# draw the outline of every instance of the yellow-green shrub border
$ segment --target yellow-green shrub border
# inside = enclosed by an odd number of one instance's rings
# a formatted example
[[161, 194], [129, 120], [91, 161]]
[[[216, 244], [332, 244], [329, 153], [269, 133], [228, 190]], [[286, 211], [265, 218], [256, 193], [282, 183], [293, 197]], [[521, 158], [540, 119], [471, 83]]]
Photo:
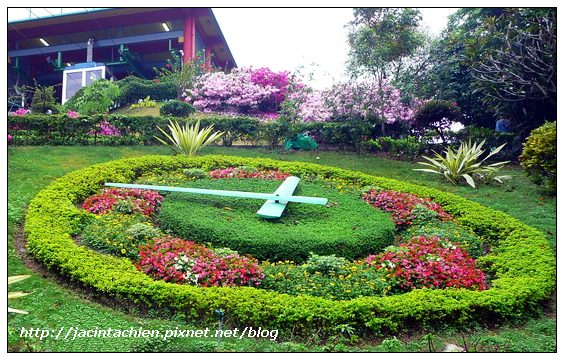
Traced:
[[[542, 233], [501, 212], [493, 210], [455, 195], [399, 181], [336, 168], [305, 163], [223, 156], [209, 156], [193, 157], [147, 156], [120, 160], [95, 165], [71, 173], [53, 182], [31, 201], [25, 223], [29, 251], [48, 267], [86, 286], [113, 297], [124, 298], [153, 307], [167, 307], [186, 314], [193, 319], [214, 319], [214, 310], [222, 308], [234, 325], [254, 326], [304, 334], [320, 331], [325, 334], [333, 332], [338, 324], [348, 324], [355, 327], [357, 334], [398, 331], [420, 325], [430, 325], [439, 323], [464, 324], [470, 320], [487, 321], [521, 317], [550, 297], [556, 282], [555, 256]], [[208, 170], [212, 168], [243, 165], [286, 171], [296, 175], [317, 174], [327, 178], [339, 179], [361, 186], [372, 185], [432, 198], [458, 219], [461, 224], [472, 229], [492, 245], [491, 254], [478, 259], [480, 266], [494, 277], [491, 288], [481, 292], [459, 289], [435, 290], [423, 289], [388, 297], [367, 297], [346, 301], [334, 301], [308, 296], [292, 296], [251, 288], [202, 288], [156, 281], [137, 270], [129, 260], [101, 254], [75, 244], [71, 235], [78, 232], [84, 212], [75, 205], [95, 192], [107, 181], [130, 182], [143, 173], [156, 168], [164, 170], [198, 167]]]

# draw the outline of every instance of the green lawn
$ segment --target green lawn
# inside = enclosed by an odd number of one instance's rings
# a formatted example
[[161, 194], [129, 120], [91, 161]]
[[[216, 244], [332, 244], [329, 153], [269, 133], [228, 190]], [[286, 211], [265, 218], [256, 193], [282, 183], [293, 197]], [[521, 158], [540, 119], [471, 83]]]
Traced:
[[[84, 338], [72, 340], [57, 340], [51, 337], [43, 339], [23, 339], [19, 336], [22, 328], [60, 329], [79, 326], [84, 329], [107, 328], [125, 329], [142, 327], [146, 329], [163, 329], [187, 328], [179, 319], [159, 319], [149, 316], [142, 317], [110, 309], [90, 300], [86, 293], [69, 290], [52, 279], [44, 278], [26, 267], [16, 253], [14, 242], [15, 227], [22, 219], [25, 207], [37, 192], [52, 181], [70, 171], [93, 164], [119, 158], [152, 154], [170, 154], [169, 149], [161, 147], [9, 147], [8, 152], [8, 217], [8, 266], [10, 275], [33, 274], [32, 278], [11, 286], [10, 291], [26, 291], [34, 294], [10, 302], [11, 306], [29, 311], [29, 315], [9, 315], [10, 330], [9, 343], [11, 351], [58, 351], [62, 352], [95, 351], [141, 351], [145, 350], [176, 351], [320, 351], [332, 350], [373, 351], [429, 351], [429, 341], [435, 350], [441, 351], [445, 343], [463, 344], [462, 333], [447, 329], [439, 333], [407, 334], [399, 338], [375, 339], [373, 343], [344, 347], [346, 342], [334, 338], [330, 345], [315, 345], [315, 336], [306, 344], [290, 342], [286, 338], [281, 342], [246, 340], [224, 340], [220, 348], [215, 340], [182, 339], [166, 342], [136, 338]], [[414, 164], [375, 157], [333, 152], [305, 153], [282, 153], [258, 149], [211, 147], [205, 153], [305, 161], [362, 171], [367, 173], [409, 181], [454, 193], [507, 213], [545, 232], [554, 248], [556, 244], [556, 199], [543, 197], [517, 168], [506, 171], [515, 177], [505, 184], [482, 186], [476, 190], [466, 187], [452, 185], [437, 177], [412, 171]], [[556, 326], [553, 305], [547, 305], [547, 315], [525, 320], [520, 324], [508, 324], [498, 329], [468, 329], [464, 334], [469, 349], [473, 351], [556, 351]]]

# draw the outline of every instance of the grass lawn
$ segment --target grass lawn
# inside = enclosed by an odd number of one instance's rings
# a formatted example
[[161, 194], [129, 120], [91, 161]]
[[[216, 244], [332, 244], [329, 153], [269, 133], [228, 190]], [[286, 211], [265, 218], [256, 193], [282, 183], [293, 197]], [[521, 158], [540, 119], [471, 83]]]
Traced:
[[[45, 278], [26, 267], [17, 254], [14, 242], [15, 225], [22, 220], [25, 207], [36, 193], [52, 181], [68, 172], [93, 164], [120, 158], [152, 154], [170, 154], [166, 147], [46, 147], [9, 147], [8, 152], [8, 259], [9, 275], [33, 274], [32, 278], [10, 286], [11, 291], [26, 291], [34, 294], [10, 302], [11, 306], [29, 311], [29, 315], [9, 315], [9, 343], [11, 351], [48, 351], [71, 352], [160, 350], [165, 351], [322, 351], [330, 350], [375, 351], [429, 351], [429, 343], [439, 352], [447, 342], [463, 346], [462, 334], [452, 329], [424, 334], [406, 334], [398, 338], [376, 339], [371, 344], [356, 344], [352, 347], [346, 347], [337, 339], [326, 345], [314, 345], [315, 337], [305, 344], [264, 340], [224, 340], [219, 348], [215, 339], [178, 339], [168, 342], [138, 338], [79, 338], [74, 340], [49, 337], [42, 340], [20, 337], [21, 327], [57, 330], [64, 326], [65, 331], [72, 326], [84, 329], [105, 328], [126, 329], [132, 328], [161, 329], [186, 328], [186, 324], [175, 318], [161, 319], [126, 314], [90, 301], [84, 293], [72, 291], [51, 278]], [[515, 177], [505, 184], [485, 185], [476, 190], [466, 187], [452, 185], [437, 177], [412, 171], [416, 164], [369, 156], [359, 156], [355, 154], [330, 152], [308, 153], [282, 153], [260, 149], [213, 147], [205, 149], [205, 154], [221, 154], [254, 157], [267, 157], [284, 160], [306, 161], [350, 169], [381, 176], [400, 179], [454, 193], [485, 205], [505, 212], [546, 233], [554, 248], [556, 244], [556, 198], [544, 198], [517, 168], [506, 171]], [[553, 305], [547, 305], [547, 314], [495, 329], [469, 329], [463, 334], [470, 351], [556, 351], [556, 324]]]

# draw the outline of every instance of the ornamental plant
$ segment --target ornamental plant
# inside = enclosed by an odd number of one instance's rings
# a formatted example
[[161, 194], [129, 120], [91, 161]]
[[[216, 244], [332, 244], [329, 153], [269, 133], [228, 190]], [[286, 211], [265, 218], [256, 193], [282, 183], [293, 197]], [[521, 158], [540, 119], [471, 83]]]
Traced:
[[217, 169], [210, 171], [209, 176], [214, 179], [231, 178], [253, 178], [257, 179], [280, 180], [285, 180], [291, 174], [277, 170], [266, 170], [260, 171], [256, 169], [252, 168], [238, 167], [227, 167], [229, 168]]
[[477, 268], [474, 260], [469, 256], [467, 252], [460, 248], [457, 243], [452, 243], [437, 237], [418, 236], [396, 247], [391, 247], [384, 253], [380, 255], [371, 255], [366, 258], [366, 263], [386, 271], [388, 280], [392, 287], [401, 292], [419, 288], [443, 289], [448, 288], [465, 288], [479, 290], [486, 290], [485, 274]]
[[24, 116], [30, 113], [31, 111], [31, 110], [24, 108], [20, 108], [15, 111], [11, 113], [11, 115], [16, 116]]
[[264, 262], [262, 264], [265, 277], [260, 287], [269, 290], [292, 295], [307, 295], [336, 300], [348, 300], [364, 296], [384, 296], [390, 289], [385, 277], [386, 272], [362, 262], [351, 262], [347, 261], [339, 264], [336, 270], [321, 271], [322, 269], [313, 270], [318, 264], [309, 262], [299, 266], [292, 261], [287, 260], [274, 263]]
[[220, 72], [206, 73], [199, 77], [195, 83], [190, 95], [186, 97], [186, 101], [192, 102], [196, 109], [204, 112], [234, 110], [239, 113], [247, 113], [252, 109], [263, 109], [269, 108], [269, 101], [272, 101], [273, 97], [279, 96], [281, 89], [271, 85], [272, 81], [266, 81], [263, 75], [254, 75], [253, 70], [248, 68], [242, 68], [240, 69], [234, 69], [229, 73]]
[[452, 219], [451, 215], [445, 212], [439, 204], [435, 203], [429, 199], [423, 198], [410, 194], [391, 190], [389, 191], [380, 191], [372, 189], [363, 195], [364, 200], [375, 207], [390, 213], [395, 224], [399, 227], [404, 227], [412, 225], [417, 216], [419, 206], [421, 206], [436, 213], [437, 219], [441, 221], [446, 221]]
[[403, 100], [399, 89], [385, 81], [380, 88], [378, 83], [374, 81], [351, 81], [334, 84], [330, 89], [324, 91], [323, 96], [326, 100], [328, 108], [332, 111], [332, 116], [335, 120], [348, 121], [361, 119], [367, 121], [382, 123], [391, 124], [397, 121], [411, 122], [415, 114], [415, 110], [420, 103], [419, 99], [414, 99], [411, 105]]
[[444, 157], [435, 151], [435, 158], [423, 156], [429, 162], [419, 162], [417, 163], [428, 167], [423, 169], [412, 169], [415, 171], [427, 172], [442, 175], [453, 184], [459, 184], [464, 179], [469, 186], [476, 188], [475, 179], [480, 179], [487, 182], [493, 179], [500, 183], [512, 177], [508, 175], [495, 175], [510, 161], [504, 161], [491, 164], [485, 164], [486, 160], [500, 152], [506, 144], [496, 147], [485, 157], [480, 159], [486, 151], [483, 147], [485, 140], [479, 143], [473, 143], [470, 138], [467, 142], [463, 142], [456, 151], [449, 146], [444, 152]]
[[193, 105], [184, 101], [180, 100], [171, 100], [162, 105], [159, 111], [160, 115], [166, 116], [167, 115], [177, 117], [187, 117], [194, 113], [195, 109]]
[[103, 113], [107, 113], [111, 107], [120, 96], [120, 89], [117, 85], [110, 81], [105, 79], [100, 79], [93, 82], [89, 85], [81, 89], [82, 91], [77, 92], [65, 105], [65, 109], [76, 111], [83, 115], [90, 115]]
[[251, 69], [251, 80], [254, 84], [259, 85], [265, 88], [270, 87], [277, 89], [277, 91], [273, 92], [268, 100], [260, 104], [261, 110], [265, 111], [268, 110], [274, 111], [278, 110], [280, 104], [284, 101], [287, 94], [290, 73], [286, 71], [279, 72], [275, 72], [267, 68], [260, 68], [258, 69]]
[[[29, 278], [32, 276], [30, 275], [18, 275], [14, 276], [9, 276], [8, 279], [8, 285], [10, 285]], [[26, 293], [21, 291], [17, 291], [15, 292], [8, 292], [8, 300], [19, 298], [32, 294], [30, 293]], [[8, 307], [8, 313], [28, 314], [28, 312], [23, 310]]]
[[75, 111], [70, 110], [68, 111], [67, 111], [66, 115], [68, 116], [66, 117], [72, 118], [74, 119], [79, 117], [79, 113]]
[[190, 241], [167, 236], [155, 240], [154, 244], [140, 247], [140, 259], [137, 265], [138, 269], [157, 279], [180, 284], [198, 285], [203, 287], [220, 286], [259, 286], [264, 276], [257, 262], [249, 258], [240, 256], [236, 253], [224, 252], [225, 256], [208, 248]]
[[120, 137], [121, 133], [119, 129], [115, 126], [110, 123], [106, 120], [102, 120], [97, 126], [99, 128], [96, 130], [92, 130], [87, 133], [90, 135], [96, 135], [112, 137]]
[[417, 110], [414, 117], [413, 127], [422, 132], [426, 130], [435, 130], [439, 135], [444, 144], [447, 142], [444, 134], [454, 122], [459, 121], [462, 116], [461, 108], [454, 102], [442, 100], [429, 100], [421, 105]]
[[156, 137], [156, 139], [176, 152], [176, 153], [191, 156], [196, 155], [201, 149], [210, 144], [222, 136], [223, 132], [213, 132], [213, 126], [209, 126], [200, 130], [200, 121], [197, 122], [190, 127], [187, 122], [182, 128], [177, 122], [170, 121], [168, 127], [172, 135], [170, 135], [158, 126], [157, 127], [165, 136], [168, 142], [160, 138]]
[[556, 138], [557, 140], [556, 126], [556, 122], [551, 123], [547, 123], [532, 131], [530, 135], [525, 142], [522, 155], [519, 157], [520, 163], [528, 176], [531, 177], [534, 183], [543, 187], [551, 193], [556, 193], [556, 184], [557, 162], [556, 157], [557, 151]]
[[94, 214], [104, 214], [110, 211], [114, 210], [118, 212], [129, 214], [141, 214], [145, 216], [151, 216], [160, 208], [163, 198], [158, 192], [150, 190], [115, 188], [104, 188], [97, 194], [90, 196], [84, 201], [83, 206], [85, 210]]
[[136, 214], [130, 214], [114, 213], [110, 212], [100, 216], [96, 216], [92, 221], [85, 226], [80, 239], [81, 243], [95, 250], [105, 253], [121, 257], [127, 257], [133, 261], [137, 261], [139, 257], [139, 246], [150, 242], [155, 238], [162, 236], [162, 233], [150, 223], [142, 215]]

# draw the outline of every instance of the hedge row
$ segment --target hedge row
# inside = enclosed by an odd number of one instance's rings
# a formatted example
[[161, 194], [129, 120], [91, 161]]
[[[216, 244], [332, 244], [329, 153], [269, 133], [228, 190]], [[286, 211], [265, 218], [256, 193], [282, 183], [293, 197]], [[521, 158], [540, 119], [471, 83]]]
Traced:
[[[215, 309], [223, 309], [234, 326], [250, 326], [277, 329], [286, 334], [307, 335], [315, 332], [325, 336], [335, 332], [338, 325], [347, 324], [354, 327], [357, 335], [368, 336], [378, 333], [389, 333], [421, 326], [464, 325], [471, 321], [485, 322], [519, 318], [538, 310], [539, 303], [550, 298], [556, 282], [555, 257], [542, 233], [501, 212], [490, 209], [452, 194], [403, 182], [325, 166], [295, 162], [220, 156], [185, 157], [147, 156], [139, 158], [125, 159], [96, 165], [71, 173], [53, 182], [31, 201], [25, 223], [29, 251], [49, 268], [105, 295], [128, 299], [151, 307], [172, 309], [187, 316], [191, 320], [201, 320], [212, 323]], [[293, 296], [248, 287], [205, 288], [178, 285], [154, 280], [137, 270], [129, 260], [101, 254], [77, 245], [71, 236], [79, 232], [85, 213], [75, 205], [100, 189], [104, 181], [132, 182], [135, 178], [155, 169], [166, 171], [177, 169], [199, 167], [207, 171], [213, 168], [244, 165], [268, 169], [278, 169], [299, 176], [303, 174], [317, 174], [326, 178], [335, 178], [360, 186], [373, 186], [407, 192], [431, 198], [456, 217], [459, 222], [484, 237], [491, 247], [491, 253], [478, 259], [479, 265], [492, 278], [491, 288], [481, 292], [464, 289], [431, 290], [422, 289], [399, 295], [382, 297], [364, 297], [346, 301], [335, 301], [309, 296]]]
[[[167, 117], [113, 115], [106, 116], [102, 115], [84, 116], [77, 118], [70, 118], [65, 114], [59, 115], [42, 115], [8, 116], [8, 131], [13, 137], [12, 144], [19, 145], [146, 145], [160, 144], [154, 136], [162, 136], [157, 127], [165, 128], [172, 118]], [[261, 121], [254, 117], [243, 116], [206, 115], [200, 114], [192, 117], [191, 121], [199, 120], [202, 126], [213, 125], [215, 130], [224, 132], [221, 143], [226, 146], [231, 146], [234, 141], [241, 140], [253, 145], [266, 144], [272, 148], [277, 147], [285, 138], [300, 133], [307, 132], [321, 145], [358, 150], [363, 140], [369, 137], [371, 128], [369, 124], [350, 122], [308, 123], [298, 124], [291, 128], [287, 124], [278, 121], [268, 122]], [[122, 136], [107, 136], [95, 135], [100, 129], [98, 125], [104, 121], [118, 129]]]

